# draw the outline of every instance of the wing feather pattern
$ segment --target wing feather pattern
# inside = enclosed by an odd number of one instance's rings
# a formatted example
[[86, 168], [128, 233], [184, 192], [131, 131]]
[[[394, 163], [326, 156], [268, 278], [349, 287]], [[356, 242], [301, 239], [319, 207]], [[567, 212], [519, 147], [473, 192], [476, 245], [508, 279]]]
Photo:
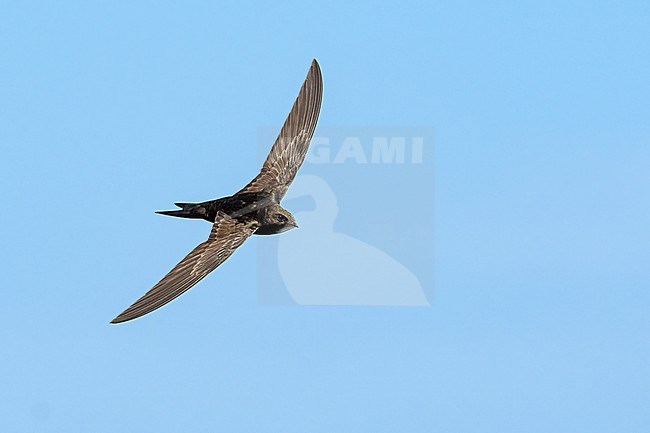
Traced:
[[254, 221], [245, 223], [241, 223], [222, 212], [218, 212], [216, 219], [208, 239], [193, 250], [150, 290], [114, 319], [110, 323], [120, 323], [140, 317], [157, 309], [176, 298], [192, 287], [227, 259], [258, 227], [258, 223]]
[[322, 99], [322, 93], [323, 87], [321, 71], [317, 61], [313, 60], [311, 67], [288, 116], [264, 163], [260, 173], [247, 185], [239, 193], [263, 191], [274, 194], [275, 198], [279, 202], [286, 192], [297, 173], [304, 160], [318, 120]]

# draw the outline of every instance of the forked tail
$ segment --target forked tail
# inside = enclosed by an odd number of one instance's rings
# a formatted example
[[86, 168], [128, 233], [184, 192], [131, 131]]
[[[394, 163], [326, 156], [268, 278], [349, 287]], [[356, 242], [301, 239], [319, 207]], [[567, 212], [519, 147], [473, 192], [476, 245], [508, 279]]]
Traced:
[[180, 210], [162, 211], [156, 211], [156, 213], [164, 215], [185, 218], [189, 218], [200, 219], [205, 218], [206, 210], [201, 204], [191, 203], [174, 203], [177, 207], [181, 208]]

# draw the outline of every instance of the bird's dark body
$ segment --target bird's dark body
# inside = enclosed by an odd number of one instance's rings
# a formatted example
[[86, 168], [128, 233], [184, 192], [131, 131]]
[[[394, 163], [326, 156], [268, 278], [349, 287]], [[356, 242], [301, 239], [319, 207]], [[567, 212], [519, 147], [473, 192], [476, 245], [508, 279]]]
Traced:
[[175, 203], [181, 210], [169, 211], [162, 211], [156, 212], [165, 215], [184, 218], [199, 219], [203, 219], [214, 224], [218, 212], [223, 212], [241, 222], [258, 221], [259, 227], [254, 234], [261, 235], [269, 235], [281, 233], [285, 227], [268, 220], [267, 213], [273, 210], [272, 205], [277, 204], [274, 200], [272, 195], [264, 192], [255, 192], [251, 193], [240, 193], [230, 196], [198, 203]]

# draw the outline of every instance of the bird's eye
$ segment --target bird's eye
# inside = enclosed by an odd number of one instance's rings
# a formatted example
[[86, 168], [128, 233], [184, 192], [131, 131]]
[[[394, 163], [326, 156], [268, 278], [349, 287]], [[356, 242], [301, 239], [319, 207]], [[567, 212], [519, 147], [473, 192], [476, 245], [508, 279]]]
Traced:
[[287, 217], [281, 214], [276, 214], [276, 219], [281, 222], [286, 222], [288, 221]]

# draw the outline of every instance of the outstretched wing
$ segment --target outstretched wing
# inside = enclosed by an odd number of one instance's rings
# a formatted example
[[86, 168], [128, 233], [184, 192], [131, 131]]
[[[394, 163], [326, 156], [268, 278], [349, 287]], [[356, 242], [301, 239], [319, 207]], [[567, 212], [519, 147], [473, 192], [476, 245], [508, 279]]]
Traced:
[[227, 259], [258, 227], [258, 223], [254, 221], [247, 223], [241, 223], [222, 212], [218, 212], [216, 219], [208, 239], [200, 244], [179, 263], [149, 291], [114, 319], [110, 323], [120, 323], [140, 317], [157, 309], [176, 298], [192, 287]]
[[239, 193], [264, 191], [268, 193], [273, 193], [278, 203], [285, 194], [304, 160], [317, 123], [321, 105], [323, 84], [320, 68], [316, 60], [313, 60], [311, 67], [290, 112], [257, 177], [242, 189]]

